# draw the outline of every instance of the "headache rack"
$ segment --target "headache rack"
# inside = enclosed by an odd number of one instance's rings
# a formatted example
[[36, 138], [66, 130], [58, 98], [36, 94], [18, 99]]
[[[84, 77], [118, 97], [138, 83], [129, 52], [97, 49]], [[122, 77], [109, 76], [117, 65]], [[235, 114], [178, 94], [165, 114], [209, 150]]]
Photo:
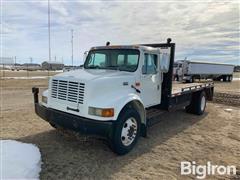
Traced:
[[167, 38], [167, 43], [146, 44], [141, 44], [141, 45], [150, 47], [166, 49], [170, 48], [170, 56], [169, 69], [167, 73], [163, 73], [163, 79], [161, 93], [161, 104], [157, 106], [158, 109], [167, 110], [169, 111], [176, 108], [179, 108], [179, 106], [183, 106], [188, 105], [191, 100], [193, 94], [203, 89], [206, 91], [207, 99], [212, 101], [214, 86], [213, 82], [209, 82], [190, 86], [186, 86], [179, 89], [181, 90], [173, 94], [173, 69], [175, 54], [175, 43], [171, 43], [171, 38]]

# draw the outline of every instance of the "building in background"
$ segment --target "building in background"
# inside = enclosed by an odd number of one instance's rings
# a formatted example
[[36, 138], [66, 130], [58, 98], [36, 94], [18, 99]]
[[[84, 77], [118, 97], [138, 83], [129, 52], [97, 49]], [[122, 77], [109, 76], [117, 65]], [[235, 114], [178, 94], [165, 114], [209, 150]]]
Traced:
[[54, 62], [50, 61], [44, 61], [42, 64], [42, 69], [45, 70], [63, 70], [64, 64], [59, 62], [53, 61]]
[[14, 64], [14, 58], [12, 57], [0, 57], [0, 69], [11, 69]]
[[26, 70], [30, 71], [41, 70], [42, 69], [40, 64], [32, 63], [25, 63], [23, 64], [22, 65], [22, 70]]

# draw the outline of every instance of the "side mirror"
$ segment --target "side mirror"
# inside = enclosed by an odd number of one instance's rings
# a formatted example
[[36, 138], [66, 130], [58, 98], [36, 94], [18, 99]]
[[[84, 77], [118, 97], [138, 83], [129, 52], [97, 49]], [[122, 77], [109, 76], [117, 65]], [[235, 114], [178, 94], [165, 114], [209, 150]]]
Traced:
[[161, 71], [165, 73], [168, 72], [169, 68], [170, 58], [169, 54], [165, 53], [163, 53], [162, 55], [161, 53], [160, 60], [160, 67]]
[[88, 51], [85, 51], [83, 57], [83, 63], [84, 63], [87, 57], [88, 53]]

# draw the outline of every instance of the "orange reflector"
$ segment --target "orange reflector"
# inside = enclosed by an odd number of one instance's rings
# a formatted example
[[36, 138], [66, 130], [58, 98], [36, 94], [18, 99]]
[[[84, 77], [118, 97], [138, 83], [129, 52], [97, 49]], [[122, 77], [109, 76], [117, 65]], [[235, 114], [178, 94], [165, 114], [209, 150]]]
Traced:
[[136, 87], [140, 86], [140, 82], [136, 82], [135, 85]]
[[102, 109], [102, 117], [113, 117], [114, 115], [114, 109], [112, 108], [110, 109]]

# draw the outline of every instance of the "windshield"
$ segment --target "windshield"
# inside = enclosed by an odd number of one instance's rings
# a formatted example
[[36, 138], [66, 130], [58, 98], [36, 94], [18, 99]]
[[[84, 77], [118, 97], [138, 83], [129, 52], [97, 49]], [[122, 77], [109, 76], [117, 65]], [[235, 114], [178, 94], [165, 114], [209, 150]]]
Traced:
[[103, 49], [101, 50], [92, 50], [90, 51], [84, 64], [84, 68], [87, 69], [106, 69], [117, 70], [133, 72], [137, 70], [139, 58], [139, 50], [127, 49]]

